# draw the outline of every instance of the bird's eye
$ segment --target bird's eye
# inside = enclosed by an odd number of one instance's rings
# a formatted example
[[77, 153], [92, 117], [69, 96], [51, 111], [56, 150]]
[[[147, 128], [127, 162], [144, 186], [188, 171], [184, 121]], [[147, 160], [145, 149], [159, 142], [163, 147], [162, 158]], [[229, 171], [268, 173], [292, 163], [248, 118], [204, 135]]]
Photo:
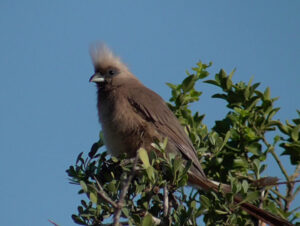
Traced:
[[110, 75], [114, 75], [115, 73], [115, 71], [111, 69], [108, 71], [109, 76]]

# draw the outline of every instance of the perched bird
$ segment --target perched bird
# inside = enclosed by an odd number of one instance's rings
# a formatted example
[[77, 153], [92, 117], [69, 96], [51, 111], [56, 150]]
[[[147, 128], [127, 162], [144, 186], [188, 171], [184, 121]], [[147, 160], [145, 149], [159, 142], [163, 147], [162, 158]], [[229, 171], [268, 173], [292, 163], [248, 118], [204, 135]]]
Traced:
[[[122, 153], [127, 153], [128, 158], [136, 156], [137, 150], [142, 147], [148, 150], [153, 149], [151, 143], [157, 140], [162, 140], [167, 137], [168, 141], [166, 153], [174, 153], [187, 161], [191, 161], [192, 165], [188, 173], [188, 183], [206, 190], [211, 190], [218, 191], [219, 185], [207, 178], [198, 159], [196, 151], [188, 136], [173, 113], [168, 107], [163, 99], [153, 91], [143, 85], [129, 70], [127, 66], [104, 45], [92, 46], [91, 55], [94, 66], [95, 73], [88, 81], [96, 83], [98, 91], [98, 103], [97, 103], [99, 118], [102, 127], [104, 138], [104, 142], [109, 152], [113, 155], [117, 156]], [[271, 225], [293, 225], [287, 221], [255, 206], [249, 203], [244, 203], [240, 206], [250, 214], [259, 219]], [[241, 197], [236, 197], [234, 201], [238, 202], [242, 201]]]

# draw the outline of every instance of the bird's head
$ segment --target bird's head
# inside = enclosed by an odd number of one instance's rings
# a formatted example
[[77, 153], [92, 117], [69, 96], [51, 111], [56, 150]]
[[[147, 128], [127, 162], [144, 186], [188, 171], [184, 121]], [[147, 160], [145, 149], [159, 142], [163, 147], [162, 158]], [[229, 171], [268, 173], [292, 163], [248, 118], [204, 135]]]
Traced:
[[89, 81], [91, 82], [95, 82], [98, 86], [102, 86], [105, 84], [111, 84], [114, 80], [114, 83], [118, 83], [115, 81], [124, 81], [131, 78], [135, 78], [134, 77], [129, 71], [127, 67], [124, 63], [121, 62], [120, 58], [114, 55], [113, 53], [106, 45], [102, 44], [96, 44], [98, 45], [93, 45], [90, 50], [91, 57], [94, 65], [95, 73], [90, 79]]

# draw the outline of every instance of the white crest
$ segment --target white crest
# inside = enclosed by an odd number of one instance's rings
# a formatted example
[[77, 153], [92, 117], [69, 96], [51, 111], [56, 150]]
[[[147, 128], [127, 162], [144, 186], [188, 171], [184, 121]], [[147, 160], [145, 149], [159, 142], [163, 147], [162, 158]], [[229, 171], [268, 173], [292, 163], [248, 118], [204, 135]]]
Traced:
[[128, 70], [126, 65], [123, 63], [121, 61], [119, 57], [114, 55], [112, 51], [103, 43], [97, 43], [90, 46], [90, 53], [94, 66], [101, 67], [101, 68], [110, 67], [115, 67], [119, 69], [120, 70]]

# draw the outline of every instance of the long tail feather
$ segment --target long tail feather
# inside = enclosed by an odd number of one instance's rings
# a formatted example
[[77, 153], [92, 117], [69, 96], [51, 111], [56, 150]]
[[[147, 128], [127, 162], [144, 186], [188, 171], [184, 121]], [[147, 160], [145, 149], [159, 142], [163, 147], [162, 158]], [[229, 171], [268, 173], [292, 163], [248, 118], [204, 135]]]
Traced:
[[[293, 224], [288, 221], [269, 212], [259, 208], [252, 204], [248, 203], [242, 203], [241, 206], [241, 208], [251, 215], [262, 221], [271, 225], [278, 226], [292, 226]], [[243, 200], [239, 200], [239, 198], [236, 198], [235, 201], [238, 202], [242, 201]]]
[[[279, 226], [292, 226], [293, 224], [286, 220], [269, 212], [259, 208], [254, 205], [250, 203], [241, 203], [241, 208], [251, 215], [260, 220], [270, 225]], [[189, 174], [189, 181], [191, 185], [206, 190], [213, 190], [217, 192], [219, 191], [219, 187], [221, 186], [221, 189], [226, 193], [230, 192], [231, 190], [230, 186], [228, 185], [222, 184], [220, 185], [219, 183], [209, 180], [206, 178], [200, 178], [192, 174]], [[237, 204], [243, 201], [242, 197], [236, 196], [234, 200]]]

